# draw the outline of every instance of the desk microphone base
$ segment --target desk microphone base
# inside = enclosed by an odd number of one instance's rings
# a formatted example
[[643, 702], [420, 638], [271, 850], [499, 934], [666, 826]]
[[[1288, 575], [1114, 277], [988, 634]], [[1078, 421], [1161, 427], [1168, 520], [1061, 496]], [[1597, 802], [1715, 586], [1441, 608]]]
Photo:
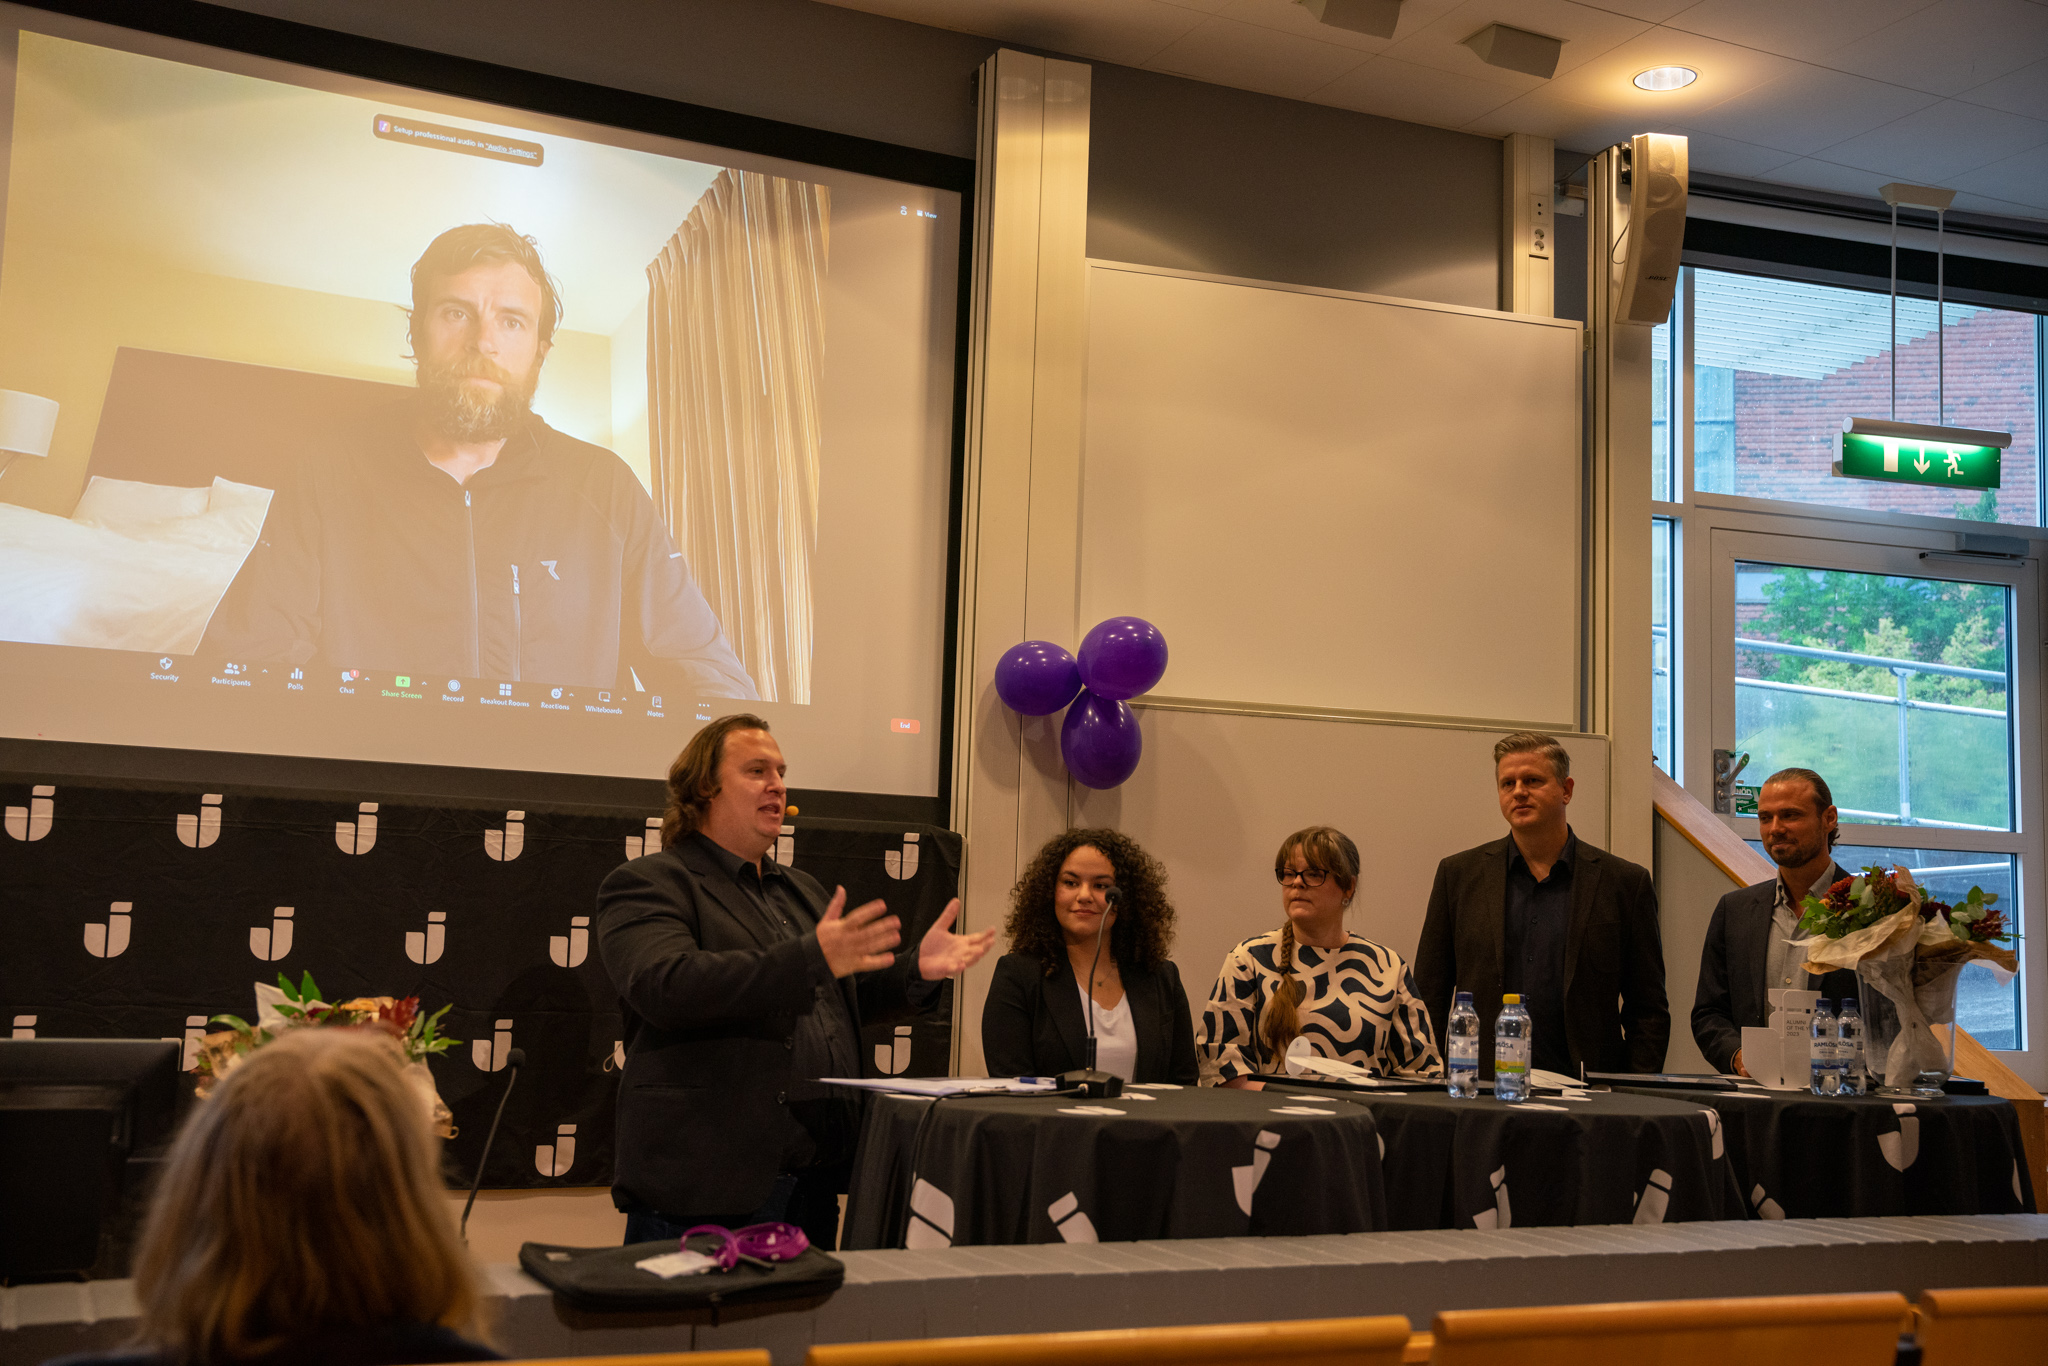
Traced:
[[1120, 1096], [1123, 1084], [1122, 1079], [1114, 1074], [1092, 1069], [1080, 1069], [1057, 1075], [1060, 1091], [1088, 1098], [1115, 1098]]

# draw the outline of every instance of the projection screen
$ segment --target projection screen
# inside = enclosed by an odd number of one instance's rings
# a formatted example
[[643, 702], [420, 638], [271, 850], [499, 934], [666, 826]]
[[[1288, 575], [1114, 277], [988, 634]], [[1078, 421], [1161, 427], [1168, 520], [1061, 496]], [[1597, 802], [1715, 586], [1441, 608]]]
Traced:
[[955, 192], [445, 96], [0, 4], [0, 73], [11, 82], [0, 284], [0, 601], [0, 733], [12, 738], [634, 777], [653, 776], [706, 718], [740, 709], [769, 717], [808, 787], [933, 797], [940, 791], [961, 199]]

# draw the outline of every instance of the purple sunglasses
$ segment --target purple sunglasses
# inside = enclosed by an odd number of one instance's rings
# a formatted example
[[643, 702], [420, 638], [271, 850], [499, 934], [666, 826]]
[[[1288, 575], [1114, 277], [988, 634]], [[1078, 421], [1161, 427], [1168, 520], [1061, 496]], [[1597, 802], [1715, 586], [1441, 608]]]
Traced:
[[679, 1241], [679, 1248], [687, 1251], [689, 1238], [702, 1234], [719, 1238], [720, 1244], [715, 1252], [708, 1253], [723, 1271], [731, 1271], [740, 1260], [765, 1269], [771, 1268], [773, 1263], [792, 1260], [801, 1255], [811, 1244], [801, 1228], [789, 1223], [771, 1222], [748, 1226], [735, 1230], [718, 1225], [699, 1225], [686, 1230]]

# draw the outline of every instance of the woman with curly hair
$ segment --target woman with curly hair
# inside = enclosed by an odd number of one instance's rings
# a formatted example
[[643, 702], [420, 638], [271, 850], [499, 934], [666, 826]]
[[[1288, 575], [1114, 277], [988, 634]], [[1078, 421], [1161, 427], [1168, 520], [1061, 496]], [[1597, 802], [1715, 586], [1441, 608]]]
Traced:
[[1175, 965], [1168, 957], [1175, 913], [1166, 893], [1165, 870], [1129, 837], [1109, 829], [1071, 829], [1045, 844], [1014, 887], [1006, 930], [1012, 950], [997, 963], [981, 1022], [984, 1058], [991, 1076], [1051, 1075], [1087, 1066], [1088, 1015], [1092, 1012], [1098, 1047], [1095, 1066], [1128, 1082], [1195, 1084], [1199, 1079], [1190, 1008]]
[[1361, 861], [1355, 842], [1331, 826], [1312, 826], [1286, 837], [1273, 865], [1285, 916], [1281, 927], [1238, 944], [1226, 958], [1204, 1012], [1201, 1052], [1204, 1075], [1223, 1085], [1260, 1089], [1259, 1075], [1284, 1074], [1289, 1053], [1306, 1052], [1358, 1065], [1381, 1075], [1436, 1077], [1442, 1068], [1427, 1007], [1418, 996], [1409, 964], [1392, 950], [1345, 928], [1344, 918], [1361, 881]]

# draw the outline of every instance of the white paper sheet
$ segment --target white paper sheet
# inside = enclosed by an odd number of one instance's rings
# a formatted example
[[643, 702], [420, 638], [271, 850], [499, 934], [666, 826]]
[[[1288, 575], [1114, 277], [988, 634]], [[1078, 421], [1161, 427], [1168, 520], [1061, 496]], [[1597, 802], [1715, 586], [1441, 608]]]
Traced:
[[894, 1078], [821, 1078], [825, 1084], [885, 1092], [935, 1097], [968, 1094], [1016, 1094], [1049, 1093], [1057, 1089], [1057, 1083], [1051, 1078], [1007, 1078], [961, 1077], [923, 1078], [898, 1077]]

